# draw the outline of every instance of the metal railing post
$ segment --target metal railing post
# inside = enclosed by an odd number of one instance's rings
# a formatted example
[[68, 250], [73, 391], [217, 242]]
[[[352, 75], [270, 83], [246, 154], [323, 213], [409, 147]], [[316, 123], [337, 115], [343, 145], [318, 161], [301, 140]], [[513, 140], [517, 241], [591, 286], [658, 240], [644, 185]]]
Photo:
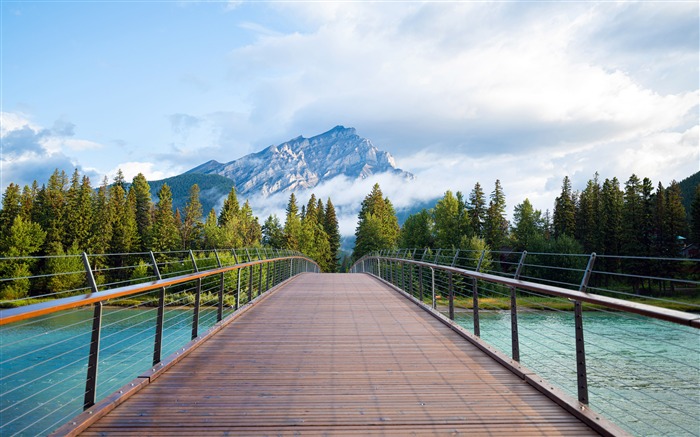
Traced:
[[[513, 361], [520, 361], [519, 340], [517, 312], [517, 306], [516, 287], [511, 287], [511, 323], [512, 357]], [[523, 251], [522, 255], [513, 279], [519, 279], [527, 252]]]
[[83, 409], [86, 410], [95, 405], [98, 373], [98, 369], [100, 342], [101, 323], [102, 313], [102, 302], [96, 302], [94, 309], [92, 331], [89, 356], [84, 397]]
[[448, 292], [449, 306], [449, 316], [450, 320], [454, 320], [454, 294], [453, 273], [449, 272], [448, 276], [449, 280], [449, 288]]
[[271, 288], [270, 284], [271, 280], [270, 275], [271, 277], [271, 262], [267, 262], [266, 265], [266, 291], [270, 289]]
[[[199, 314], [200, 310], [201, 295], [201, 291], [202, 279], [198, 277], [196, 285], [195, 303], [193, 313], [191, 339], [195, 339], [198, 335]], [[192, 250], [188, 250], [193, 264], [193, 268], [195, 273], [199, 272], [197, 264], [194, 256]]]
[[[220, 284], [218, 297], [217, 316], [217, 322], [220, 322], [223, 318], [224, 291], [225, 289], [225, 278], [224, 273], [220, 273]], [[221, 268], [222, 264], [218, 255], [218, 254], [215, 248], [214, 251], [218, 267]]]
[[[574, 301], [575, 323], [576, 364], [577, 372], [577, 388], [578, 399], [580, 403], [588, 404], [589, 402], [587, 383], [587, 372], [585, 346], [584, 336], [582, 303], [578, 300]], [[588, 284], [596, 257], [596, 253], [592, 252], [590, 257], [578, 291], [586, 292]]]
[[[85, 387], [83, 409], [85, 410], [95, 405], [98, 373], [98, 369], [101, 329], [102, 302], [97, 302], [94, 308], [93, 321], [90, 346], [88, 358], [88, 363]], [[82, 258], [86, 273], [87, 280], [93, 294], [98, 291], [95, 279], [86, 253], [82, 252]]]
[[434, 268], [430, 267], [431, 271], [432, 287], [432, 308], [436, 310], [436, 304], [435, 285], [435, 273]]
[[424, 289], [423, 282], [423, 267], [421, 266], [419, 266], [419, 299], [421, 302], [422, 304], [423, 300], [423, 287]]
[[[478, 281], [476, 278], [472, 278], [473, 290], [473, 329], [476, 336], [480, 337], [480, 329], [479, 308], [478, 285]], [[482, 250], [481, 255], [476, 267], [476, 272], [480, 272], [481, 265], [485, 255], [486, 250]]]
[[413, 297], [413, 287], [414, 289], [413, 282], [413, 264], [409, 264], [409, 288], [409, 292]]
[[253, 267], [251, 264], [248, 268], [248, 298], [247, 302], [249, 303], [252, 301], [253, 297]]
[[240, 308], [240, 301], [241, 281], [241, 268], [236, 269], [237, 275], [237, 280], [236, 297], [236, 301], [235, 308], [236, 310]]
[[[164, 316], [165, 296], [165, 287], [160, 287], [159, 300], [157, 312], [155, 337], [154, 342], [153, 366], [161, 361], [161, 356], [163, 333]], [[155, 275], [159, 281], [162, 279], [155, 257], [151, 250], [150, 255]]]
[[458, 248], [457, 250], [451, 264], [451, 267], [454, 267], [460, 251]]

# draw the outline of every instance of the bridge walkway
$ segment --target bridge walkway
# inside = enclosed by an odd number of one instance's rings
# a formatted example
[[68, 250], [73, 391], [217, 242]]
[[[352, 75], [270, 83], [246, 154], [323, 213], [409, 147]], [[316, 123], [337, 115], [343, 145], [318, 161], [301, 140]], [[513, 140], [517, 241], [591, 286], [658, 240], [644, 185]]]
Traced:
[[360, 274], [302, 274], [255, 306], [86, 430], [81, 435], [233, 435], [325, 434], [330, 435], [413, 435], [457, 434], [500, 435], [589, 435], [596, 434], [582, 422], [420, 308], [375, 278]]

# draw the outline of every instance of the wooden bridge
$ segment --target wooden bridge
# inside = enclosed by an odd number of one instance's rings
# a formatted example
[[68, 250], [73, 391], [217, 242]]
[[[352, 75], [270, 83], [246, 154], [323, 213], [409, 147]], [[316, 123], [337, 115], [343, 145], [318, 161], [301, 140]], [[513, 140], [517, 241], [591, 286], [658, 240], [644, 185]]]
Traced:
[[[455, 326], [419, 306], [398, 291], [372, 276], [360, 274], [306, 274], [299, 275], [261, 299], [181, 359], [144, 376], [129, 388], [97, 405], [102, 409], [87, 411], [72, 423], [58, 430], [58, 434], [107, 435], [137, 434], [142, 435], [274, 435], [307, 434], [342, 435], [423, 435], [446, 434], [507, 435], [590, 435], [605, 431], [593, 429], [534, 386], [487, 354]], [[583, 420], [607, 422], [588, 411], [583, 413]]]

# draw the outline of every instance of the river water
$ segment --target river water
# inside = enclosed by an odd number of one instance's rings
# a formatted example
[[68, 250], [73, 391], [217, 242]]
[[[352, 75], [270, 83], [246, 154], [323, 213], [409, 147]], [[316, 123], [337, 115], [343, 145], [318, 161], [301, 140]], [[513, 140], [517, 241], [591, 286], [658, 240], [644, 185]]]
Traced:
[[[636, 435], [700, 435], [700, 337], [697, 330], [615, 313], [585, 312], [584, 318], [590, 399], [592, 407]], [[74, 310], [60, 316], [51, 316], [3, 328], [0, 332], [0, 435], [39, 435], [48, 433], [81, 412], [83, 399], [92, 311]], [[106, 308], [103, 317], [103, 331], [100, 351], [98, 399], [117, 390], [151, 365], [155, 324], [155, 310]], [[522, 363], [576, 398], [576, 384], [573, 312], [540, 311], [519, 313], [520, 351]], [[163, 358], [173, 353], [190, 339], [192, 310], [170, 309], [165, 316]], [[510, 355], [510, 312], [481, 312], [481, 337]], [[201, 315], [200, 333], [215, 323], [215, 311], [205, 309]], [[457, 313], [457, 321], [468, 329], [472, 328], [471, 313]]]

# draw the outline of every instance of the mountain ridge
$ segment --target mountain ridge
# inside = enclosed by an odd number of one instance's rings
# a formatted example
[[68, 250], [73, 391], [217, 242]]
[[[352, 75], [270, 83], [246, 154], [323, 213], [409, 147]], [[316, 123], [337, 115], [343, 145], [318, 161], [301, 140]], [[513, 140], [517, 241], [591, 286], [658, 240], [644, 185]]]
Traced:
[[278, 145], [273, 145], [224, 164], [212, 159], [189, 170], [183, 174], [217, 174], [233, 180], [237, 190], [242, 195], [261, 193], [264, 197], [277, 193], [313, 188], [320, 183], [342, 175], [352, 179], [364, 179], [374, 174], [392, 173], [410, 180], [415, 179], [414, 175], [396, 167], [395, 159], [387, 152], [379, 150], [370, 140], [357, 135], [355, 128], [349, 128], [339, 125], [326, 132], [307, 138], [299, 136]]

